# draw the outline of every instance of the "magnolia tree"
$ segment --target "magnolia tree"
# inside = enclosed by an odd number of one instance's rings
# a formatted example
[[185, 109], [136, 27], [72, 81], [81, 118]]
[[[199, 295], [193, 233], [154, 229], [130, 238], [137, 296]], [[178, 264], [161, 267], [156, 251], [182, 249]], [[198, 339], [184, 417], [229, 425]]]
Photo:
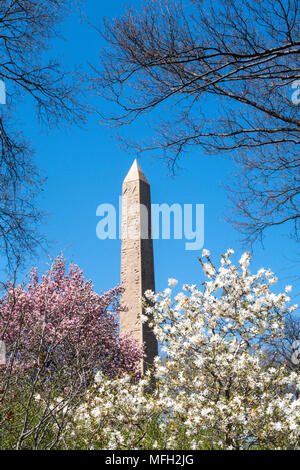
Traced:
[[[120, 288], [114, 288], [100, 296], [94, 292], [92, 282], [84, 280], [82, 271], [75, 265], [70, 265], [67, 270], [65, 259], [61, 256], [56, 258], [48, 272], [39, 279], [37, 269], [31, 270], [28, 285], [10, 286], [0, 303], [0, 338], [6, 345], [6, 365], [0, 369], [0, 433], [10, 436], [9, 447], [24, 448], [40, 448], [49, 430], [46, 448], [54, 447], [66, 423], [62, 420], [53, 433], [53, 419], [57, 424], [57, 419], [54, 414], [56, 408], [50, 405], [57, 395], [71, 411], [77, 405], [95, 373], [100, 370], [111, 378], [125, 373], [136, 374], [138, 365], [143, 353], [135, 341], [127, 337], [118, 337], [118, 316], [120, 308], [119, 301]], [[39, 415], [35, 396], [40, 396], [46, 404]]]
[[174, 279], [169, 279], [169, 287], [162, 293], [145, 292], [145, 296], [150, 305], [146, 307], [145, 321], [150, 321], [164, 352], [164, 358], [156, 358], [153, 373], [156, 380], [156, 389], [149, 393], [152, 378], [148, 375], [138, 384], [132, 384], [129, 377], [111, 380], [98, 373], [93, 386], [84, 401], [73, 415], [72, 436], [81, 436], [87, 446], [98, 448], [200, 448], [246, 449], [250, 448], [275, 449], [294, 449], [300, 445], [300, 402], [292, 392], [300, 383], [299, 371], [290, 372], [285, 366], [265, 365], [264, 350], [269, 341], [283, 334], [285, 316], [296, 309], [297, 305], [289, 306], [290, 298], [287, 294], [292, 287], [287, 286], [284, 293], [274, 294], [270, 287], [278, 280], [270, 270], [261, 269], [253, 275], [249, 270], [250, 253], [243, 254], [237, 267], [232, 264], [230, 259], [233, 249], [223, 255], [218, 270], [213, 264], [208, 251], [204, 249], [201, 263], [207, 279], [199, 290], [195, 285], [187, 286], [173, 298], [171, 288], [177, 284]]

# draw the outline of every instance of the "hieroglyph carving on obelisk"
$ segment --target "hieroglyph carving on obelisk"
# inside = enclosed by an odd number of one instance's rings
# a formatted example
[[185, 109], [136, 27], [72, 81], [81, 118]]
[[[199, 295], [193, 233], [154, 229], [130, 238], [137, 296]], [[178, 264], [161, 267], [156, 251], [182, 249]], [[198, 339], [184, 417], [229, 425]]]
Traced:
[[142, 323], [141, 316], [143, 312], [142, 297], [147, 289], [155, 290], [153, 248], [153, 243], [151, 233], [151, 207], [150, 186], [136, 159], [123, 182], [122, 191], [122, 236], [121, 259], [121, 286], [124, 290], [121, 296], [121, 306], [127, 310], [120, 313], [120, 335], [131, 333], [133, 337], [140, 344], [145, 344], [145, 357], [141, 364], [142, 375], [152, 365], [154, 357], [158, 354], [158, 346], [156, 338], [147, 323]]

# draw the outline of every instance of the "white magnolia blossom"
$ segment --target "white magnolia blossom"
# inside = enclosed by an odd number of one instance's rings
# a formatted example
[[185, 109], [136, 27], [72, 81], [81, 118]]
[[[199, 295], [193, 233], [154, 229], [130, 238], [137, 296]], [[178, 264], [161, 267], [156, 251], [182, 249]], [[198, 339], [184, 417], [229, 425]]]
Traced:
[[245, 271], [246, 271], [248, 266], [250, 262], [251, 257], [250, 252], [244, 252], [239, 261], [239, 263], [244, 272]]
[[85, 429], [90, 441], [89, 446], [111, 449], [164, 448], [176, 449], [184, 436], [186, 448], [243, 449], [253, 448], [272, 449], [299, 448], [300, 430], [300, 401], [290, 391], [300, 387], [300, 372], [290, 372], [284, 367], [264, 365], [264, 345], [284, 332], [284, 317], [292, 308], [288, 305], [290, 298], [284, 293], [275, 294], [270, 291], [270, 286], [275, 278], [272, 272], [262, 268], [255, 275], [249, 272], [250, 253], [245, 253], [240, 259], [238, 268], [228, 259], [234, 250], [229, 250], [221, 259], [221, 266], [218, 270], [209, 263], [201, 263], [209, 279], [200, 286], [188, 286], [173, 299], [171, 290], [173, 279], [169, 280], [169, 288], [158, 294], [148, 291], [144, 294], [150, 303], [143, 318], [149, 318], [154, 332], [164, 351], [164, 357], [155, 359], [152, 373], [135, 382], [129, 376], [110, 380], [98, 372], [95, 378], [95, 383], [74, 415], [74, 428], [80, 432]]
[[178, 281], [177, 280], [173, 278], [169, 278], [168, 281], [168, 286], [171, 287], [175, 287], [178, 283]]
[[206, 257], [206, 258], [210, 257], [210, 251], [206, 249], [203, 249], [202, 252], [202, 257]]
[[215, 272], [215, 270], [213, 266], [211, 265], [213, 264], [207, 263], [203, 263], [202, 266], [205, 274], [210, 278], [212, 278], [214, 276]]

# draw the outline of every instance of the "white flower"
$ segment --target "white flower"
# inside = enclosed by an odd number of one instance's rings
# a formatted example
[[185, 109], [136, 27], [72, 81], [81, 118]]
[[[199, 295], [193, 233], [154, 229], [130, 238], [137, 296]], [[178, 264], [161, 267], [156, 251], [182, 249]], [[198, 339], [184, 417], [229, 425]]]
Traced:
[[291, 292], [292, 288], [292, 286], [291, 285], [287, 285], [285, 288], [285, 291], [286, 293]]
[[242, 268], [242, 269], [246, 270], [249, 264], [251, 257], [250, 252], [247, 252], [243, 253], [239, 261], [239, 263]]
[[95, 418], [97, 418], [101, 416], [101, 412], [100, 407], [96, 407], [98, 408], [94, 408], [91, 412], [91, 415]]
[[156, 297], [154, 292], [152, 290], [148, 290], [146, 291], [145, 291], [144, 295], [147, 299], [151, 301], [155, 301]]
[[234, 250], [230, 248], [231, 249], [228, 249], [224, 256], [227, 257], [232, 256], [230, 255], [234, 254]]
[[206, 249], [203, 249], [202, 252], [202, 257], [209, 257], [210, 255], [210, 251]]
[[273, 424], [273, 428], [277, 431], [281, 431], [283, 427], [282, 423], [281, 422], [277, 422]]
[[103, 377], [101, 372], [99, 370], [96, 374], [94, 379], [95, 383], [99, 384], [100, 383], [103, 381]]
[[173, 287], [177, 285], [178, 281], [177, 280], [173, 278], [169, 278], [168, 281], [168, 285], [169, 287]]
[[203, 269], [205, 273], [209, 278], [213, 277], [214, 273], [215, 275], [215, 270], [213, 266], [211, 264], [207, 263], [203, 263]]

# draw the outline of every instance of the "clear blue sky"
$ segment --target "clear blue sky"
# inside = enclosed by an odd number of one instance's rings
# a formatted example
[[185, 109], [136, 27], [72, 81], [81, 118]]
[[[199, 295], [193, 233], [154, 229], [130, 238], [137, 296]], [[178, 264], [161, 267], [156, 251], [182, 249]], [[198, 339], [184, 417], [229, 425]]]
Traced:
[[[119, 149], [112, 130], [100, 125], [96, 116], [91, 116], [84, 128], [54, 129], [48, 130], [40, 126], [35, 119], [33, 106], [24, 102], [18, 109], [18, 121], [22, 122], [24, 132], [35, 148], [37, 165], [47, 177], [44, 191], [39, 200], [39, 207], [49, 214], [42, 227], [44, 234], [53, 243], [48, 254], [53, 257], [62, 250], [67, 258], [72, 260], [82, 268], [87, 278], [93, 280], [95, 288], [99, 293], [119, 283], [120, 259], [120, 240], [100, 241], [96, 236], [96, 207], [102, 203], [118, 204], [122, 181], [133, 162], [133, 156]], [[240, 235], [225, 221], [230, 205], [223, 185], [234, 170], [231, 160], [201, 155], [201, 151], [195, 148], [182, 162], [183, 169], [173, 178], [162, 160], [154, 159], [148, 155], [138, 160], [151, 185], [153, 203], [205, 203], [205, 247], [209, 248], [215, 260], [230, 247], [235, 249], [237, 260], [245, 249], [239, 241]], [[80, 22], [78, 13], [73, 13], [61, 27], [63, 38], [57, 38], [52, 44], [51, 54], [60, 58], [68, 66], [79, 64], [86, 70], [89, 62], [95, 63], [103, 45], [103, 40], [95, 30], [85, 23]], [[203, 280], [200, 266], [197, 257], [200, 253], [185, 250], [185, 240], [158, 240], [154, 242], [156, 285], [158, 290], [166, 288], [168, 277], [175, 277], [182, 283], [199, 283]], [[264, 248], [257, 244], [254, 249], [253, 269], [269, 266], [280, 278], [280, 287], [286, 284], [294, 284], [293, 292], [295, 301], [300, 302], [300, 280], [294, 281], [298, 268], [293, 258], [297, 252], [297, 245], [287, 237], [285, 227], [271, 229], [265, 239]], [[86, 13], [93, 23], [101, 22], [102, 17], [122, 14], [126, 1], [100, 2], [96, 0], [87, 0]], [[146, 136], [149, 131], [145, 122], [141, 120], [122, 130], [124, 136]], [[44, 271], [47, 267], [47, 254], [32, 263]], [[109, 110], [109, 103], [99, 101], [102, 110]], [[131, 6], [139, 5], [141, 1], [130, 1]]]

